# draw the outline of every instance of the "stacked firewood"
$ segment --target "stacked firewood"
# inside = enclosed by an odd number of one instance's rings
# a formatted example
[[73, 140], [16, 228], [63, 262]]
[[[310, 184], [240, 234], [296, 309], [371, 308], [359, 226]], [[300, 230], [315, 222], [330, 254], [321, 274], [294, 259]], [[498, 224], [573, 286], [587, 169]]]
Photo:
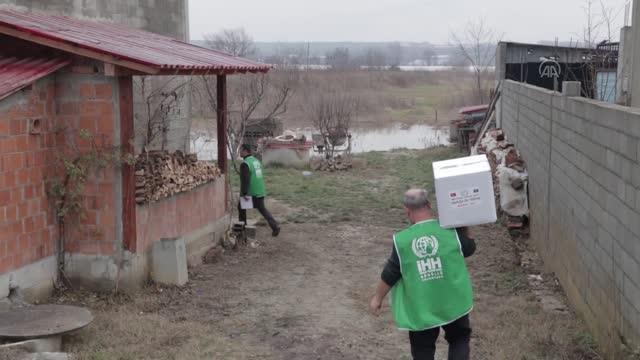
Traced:
[[173, 153], [165, 151], [150, 151], [140, 154], [136, 159], [135, 171], [136, 187], [136, 203], [141, 204], [156, 201], [183, 192], [190, 191], [198, 186], [212, 181], [221, 176], [221, 172], [212, 162], [198, 161], [196, 154], [185, 154], [180, 151]]
[[343, 157], [339, 155], [335, 157], [328, 159], [318, 158], [320, 157], [314, 158], [310, 161], [311, 170], [316, 171], [327, 171], [331, 172], [340, 171], [345, 171], [351, 169], [353, 165], [351, 157]]

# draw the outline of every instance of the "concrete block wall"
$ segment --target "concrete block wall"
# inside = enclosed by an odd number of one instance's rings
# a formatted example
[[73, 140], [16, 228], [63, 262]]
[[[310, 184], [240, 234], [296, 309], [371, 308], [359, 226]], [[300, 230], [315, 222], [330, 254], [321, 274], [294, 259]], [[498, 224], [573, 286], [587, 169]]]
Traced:
[[621, 343], [635, 349], [640, 345], [640, 110], [607, 104], [582, 98], [568, 97], [529, 85], [505, 81], [499, 108], [499, 120], [509, 140], [515, 143], [526, 161], [530, 174], [530, 195], [532, 238], [548, 269], [555, 272], [575, 309], [582, 315], [603, 350], [613, 358], [620, 356]]
[[108, 19], [118, 23], [176, 38], [183, 41], [189, 41], [188, 10], [188, 0], [85, 0], [81, 1], [75, 0], [0, 0], [0, 4], [14, 5], [34, 10], [45, 11], [50, 13], [80, 17]]

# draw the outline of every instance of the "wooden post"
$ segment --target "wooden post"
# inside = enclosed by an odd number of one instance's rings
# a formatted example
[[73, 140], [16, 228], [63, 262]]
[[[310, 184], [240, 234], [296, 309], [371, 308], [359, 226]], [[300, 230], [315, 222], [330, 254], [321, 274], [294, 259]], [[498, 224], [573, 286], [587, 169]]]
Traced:
[[[135, 169], [133, 165], [126, 164], [122, 164], [122, 208], [123, 244], [125, 249], [131, 252], [136, 252], [136, 213], [135, 190]], [[119, 92], [120, 118], [120, 142], [123, 154], [134, 154], [134, 148], [133, 144], [134, 134], [134, 124], [133, 85], [132, 76], [124, 76], [118, 78]]]
[[227, 161], [227, 128], [228, 124], [227, 113], [227, 102], [226, 75], [217, 75], [217, 141], [218, 145], [217, 149], [218, 153], [218, 166], [223, 173], [226, 174], [228, 170]]
[[228, 141], [227, 132], [228, 120], [226, 75], [217, 75], [217, 79], [216, 83], [217, 87], [216, 91], [217, 99], [217, 136], [218, 166], [224, 177], [225, 185], [225, 212], [228, 212], [230, 208], [229, 200], [230, 190], [230, 184], [229, 180], [227, 156]]

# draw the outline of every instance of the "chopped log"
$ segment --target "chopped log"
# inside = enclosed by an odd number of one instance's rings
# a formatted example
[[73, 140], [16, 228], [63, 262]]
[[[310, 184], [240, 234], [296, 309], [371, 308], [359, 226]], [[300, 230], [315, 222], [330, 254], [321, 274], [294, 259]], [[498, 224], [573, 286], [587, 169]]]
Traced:
[[212, 162], [198, 161], [195, 154], [185, 154], [178, 152], [171, 154], [165, 151], [149, 151], [138, 156], [136, 160], [136, 201], [139, 202], [140, 198], [144, 198], [145, 202], [154, 201], [177, 194], [177, 193], [189, 191], [198, 186], [212, 181], [222, 175], [218, 168]]

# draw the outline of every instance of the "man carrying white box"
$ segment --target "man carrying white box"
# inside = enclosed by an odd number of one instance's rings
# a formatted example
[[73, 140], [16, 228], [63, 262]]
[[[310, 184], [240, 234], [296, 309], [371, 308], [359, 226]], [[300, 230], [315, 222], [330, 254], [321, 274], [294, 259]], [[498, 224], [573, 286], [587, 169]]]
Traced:
[[467, 360], [470, 356], [470, 343], [471, 329], [468, 315], [473, 307], [472, 285], [464, 258], [472, 255], [475, 251], [475, 241], [469, 238], [466, 230], [444, 229], [437, 220], [429, 202], [426, 190], [412, 189], [405, 194], [404, 205], [412, 226], [394, 235], [394, 247], [381, 276], [376, 292], [370, 302], [370, 310], [377, 315], [381, 312], [383, 300], [390, 290], [393, 314], [397, 325], [400, 329], [409, 331], [409, 335], [413, 360], [434, 360], [437, 339], [441, 328], [445, 330], [445, 337], [449, 344], [449, 359], [458, 360]]

